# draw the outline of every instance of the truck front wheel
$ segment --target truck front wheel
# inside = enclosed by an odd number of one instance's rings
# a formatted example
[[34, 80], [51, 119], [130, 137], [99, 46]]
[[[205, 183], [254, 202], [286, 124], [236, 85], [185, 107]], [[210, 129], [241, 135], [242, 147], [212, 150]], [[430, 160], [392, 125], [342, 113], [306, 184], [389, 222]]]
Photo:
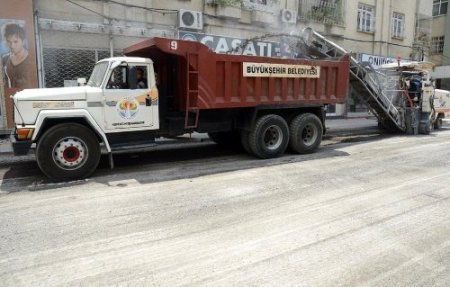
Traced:
[[290, 124], [290, 141], [289, 145], [292, 150], [297, 153], [304, 154], [311, 153], [317, 150], [320, 144], [322, 139], [323, 129], [322, 124], [320, 120], [316, 115], [310, 113], [306, 113], [298, 116], [294, 118]]
[[284, 153], [287, 147], [289, 140], [289, 131], [287, 123], [281, 116], [270, 114], [261, 117], [257, 120], [254, 128], [248, 135], [249, 148], [252, 154], [260, 158], [274, 158]]
[[39, 167], [43, 173], [51, 179], [57, 181], [63, 181], [81, 179], [88, 177], [94, 172], [98, 165], [101, 153], [99, 143], [94, 132], [81, 124], [71, 123], [59, 124], [52, 127], [44, 133], [37, 144], [36, 155], [36, 159]]

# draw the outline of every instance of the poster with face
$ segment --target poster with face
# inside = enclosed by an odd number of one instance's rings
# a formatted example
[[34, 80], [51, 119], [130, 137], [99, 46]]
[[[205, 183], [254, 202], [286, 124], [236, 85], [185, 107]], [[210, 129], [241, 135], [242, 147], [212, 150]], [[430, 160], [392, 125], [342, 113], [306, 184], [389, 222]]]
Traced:
[[27, 38], [26, 21], [22, 20], [4, 19], [0, 19], [1, 36], [0, 47], [1, 65], [3, 77], [3, 81], [5, 88], [21, 89], [33, 87], [29, 72], [34, 64], [29, 55], [29, 50]]
[[14, 94], [26, 88], [38, 88], [38, 74], [36, 57], [35, 36], [35, 32], [33, 13], [33, 0], [0, 0], [0, 74], [2, 87], [0, 90], [0, 128], [10, 128], [14, 127], [13, 110], [13, 102], [11, 98]]

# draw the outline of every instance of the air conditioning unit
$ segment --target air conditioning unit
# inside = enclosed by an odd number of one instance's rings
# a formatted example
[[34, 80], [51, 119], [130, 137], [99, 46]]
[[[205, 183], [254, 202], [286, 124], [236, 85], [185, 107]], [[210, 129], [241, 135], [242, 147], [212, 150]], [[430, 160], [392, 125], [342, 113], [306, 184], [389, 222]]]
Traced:
[[290, 23], [295, 24], [297, 20], [297, 15], [296, 11], [287, 9], [282, 9], [281, 12], [281, 21], [284, 23]]
[[199, 30], [203, 29], [203, 17], [202, 13], [203, 12], [180, 9], [178, 15], [179, 28], [186, 28], [190, 29]]

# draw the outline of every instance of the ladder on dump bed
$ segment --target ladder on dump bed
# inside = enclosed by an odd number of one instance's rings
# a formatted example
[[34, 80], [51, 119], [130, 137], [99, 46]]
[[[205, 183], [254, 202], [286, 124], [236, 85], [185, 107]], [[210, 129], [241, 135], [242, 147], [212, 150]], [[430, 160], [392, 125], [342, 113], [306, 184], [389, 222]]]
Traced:
[[198, 124], [199, 116], [198, 100], [199, 94], [199, 58], [199, 53], [187, 53], [187, 95], [186, 99], [185, 122], [185, 129], [197, 128]]
[[[404, 131], [406, 130], [406, 126], [404, 118], [404, 111], [393, 104], [395, 100], [382, 88], [384, 83], [380, 83], [381, 80], [378, 73], [369, 63], [359, 62], [354, 58], [350, 56], [350, 83], [355, 91], [362, 97], [368, 105], [370, 109], [384, 126], [393, 129]], [[346, 50], [309, 28], [305, 28], [303, 35], [304, 42], [306, 49], [306, 54], [322, 58], [330, 58], [343, 56], [348, 53]]]

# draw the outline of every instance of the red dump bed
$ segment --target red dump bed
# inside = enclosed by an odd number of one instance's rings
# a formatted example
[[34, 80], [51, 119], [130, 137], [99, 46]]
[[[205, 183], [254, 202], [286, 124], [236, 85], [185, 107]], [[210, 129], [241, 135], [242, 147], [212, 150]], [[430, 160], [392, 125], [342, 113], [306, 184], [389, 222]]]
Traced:
[[341, 103], [346, 98], [349, 82], [349, 56], [347, 55], [338, 60], [285, 59], [227, 54], [217, 54], [201, 43], [188, 41], [162, 38], [152, 38], [129, 47], [124, 50], [126, 55], [144, 57], [152, 59], [162, 85], [177, 85], [177, 89], [172, 89], [180, 109], [187, 107], [202, 109], [231, 108], [273, 105], [292, 105], [299, 106]]

